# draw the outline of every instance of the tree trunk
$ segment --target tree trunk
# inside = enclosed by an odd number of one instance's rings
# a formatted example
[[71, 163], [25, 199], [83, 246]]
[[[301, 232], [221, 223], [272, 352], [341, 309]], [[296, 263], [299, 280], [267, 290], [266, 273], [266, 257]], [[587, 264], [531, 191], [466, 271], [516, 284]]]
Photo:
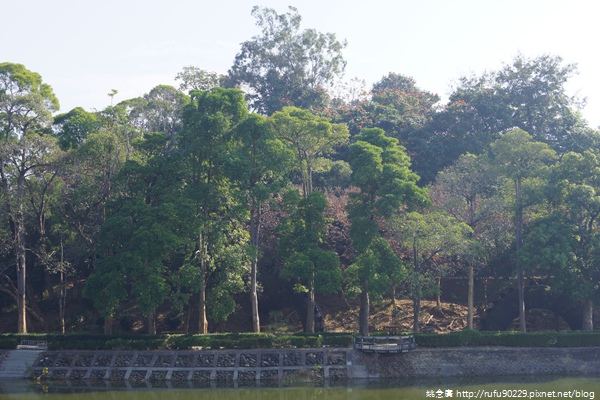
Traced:
[[107, 335], [112, 335], [113, 331], [113, 327], [114, 317], [112, 316], [106, 316], [104, 319], [104, 334]]
[[60, 286], [59, 309], [59, 316], [61, 328], [61, 332], [63, 335], [66, 333], [65, 320], [66, 296], [66, 290], [65, 273], [61, 269], [60, 276]]
[[314, 327], [315, 311], [314, 313], [315, 304], [314, 281], [314, 272], [312, 277], [311, 282], [309, 286], [308, 297], [308, 307], [307, 311], [306, 332], [310, 333], [314, 332]]
[[62, 235], [60, 244], [61, 248], [60, 259], [60, 277], [59, 316], [61, 327], [61, 332], [63, 335], [66, 333], [65, 320], [66, 298], [66, 278], [64, 258], [64, 247], [62, 239]]
[[20, 174], [18, 181], [17, 192], [17, 214], [15, 222], [15, 252], [17, 264], [17, 278], [18, 298], [17, 302], [18, 316], [18, 333], [27, 333], [26, 308], [26, 258], [25, 235], [24, 210], [23, 200], [24, 180], [24, 175]]
[[413, 298], [413, 332], [418, 333], [420, 330], [420, 302], [421, 300], [420, 287], [415, 294]]
[[258, 248], [260, 235], [261, 215], [262, 210], [260, 202], [253, 198], [251, 206], [251, 217], [250, 226], [251, 243], [254, 248], [254, 252], [251, 263], [251, 275], [250, 279], [251, 283], [250, 292], [251, 308], [253, 332], [260, 332], [260, 322], [257, 291], [257, 279], [258, 257]]
[[468, 295], [468, 310], [467, 325], [467, 329], [473, 330], [474, 305], [474, 268], [471, 263], [469, 266], [469, 272]]
[[198, 240], [199, 240], [200, 266], [200, 279], [199, 302], [199, 325], [198, 330], [200, 334], [208, 334], [208, 323], [206, 313], [206, 274], [207, 268], [206, 264], [207, 254], [207, 249], [206, 244], [203, 240], [203, 235], [200, 231]]
[[441, 277], [438, 277], [437, 280], [437, 286], [436, 303], [436, 307], [439, 309], [441, 309]]
[[147, 317], [147, 333], [150, 335], [156, 335], [156, 327], [155, 310], [153, 309], [154, 310], [150, 311]]
[[206, 266], [204, 261], [201, 270], [201, 282], [199, 296], [199, 330], [198, 328], [200, 334], [208, 334], [208, 323], [206, 313]]
[[392, 285], [391, 287], [390, 304], [391, 308], [392, 306], [392, 313], [393, 311], [393, 307], [395, 306], [396, 294], [397, 289], [396, 285]]
[[526, 332], [526, 321], [524, 293], [524, 267], [519, 259], [519, 252], [522, 245], [523, 206], [522, 203], [522, 194], [521, 179], [516, 179], [516, 208], [515, 217], [516, 239], [516, 253], [517, 275], [518, 297], [519, 302], [518, 306], [519, 310], [519, 326], [521, 332]]
[[360, 316], [359, 327], [361, 335], [365, 336], [369, 336], [369, 313], [370, 303], [368, 291], [364, 290], [361, 294]]
[[591, 300], [586, 300], [584, 303], [583, 309], [583, 313], [582, 330], [587, 331], [593, 331], [593, 301]]
[[17, 249], [17, 281], [18, 295], [17, 300], [18, 322], [18, 333], [27, 333], [26, 310], [26, 256], [24, 247], [19, 243], [16, 245]]

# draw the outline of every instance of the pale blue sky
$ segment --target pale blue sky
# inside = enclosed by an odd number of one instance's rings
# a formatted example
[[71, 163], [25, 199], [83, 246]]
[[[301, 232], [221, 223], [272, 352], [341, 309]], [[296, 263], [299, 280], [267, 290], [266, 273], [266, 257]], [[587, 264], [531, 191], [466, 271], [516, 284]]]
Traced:
[[140, 96], [159, 84], [175, 84], [174, 77], [187, 64], [224, 74], [230, 67], [241, 43], [259, 33], [250, 14], [253, 5], [273, 7], [282, 14], [289, 4], [297, 7], [303, 18], [302, 27], [333, 33], [349, 42], [344, 54], [348, 63], [345, 78], [359, 77], [372, 84], [390, 71], [412, 76], [421, 88], [447, 97], [452, 82], [462, 75], [496, 69], [520, 52], [528, 57], [550, 54], [562, 56], [566, 62], [579, 64], [579, 73], [568, 87], [570, 92], [589, 99], [583, 114], [593, 127], [600, 126], [600, 57], [598, 53], [597, 7], [594, 1], [518, 0], [491, 1], [483, 0], [362, 1], [350, 0], [285, 0], [172, 0], [168, 1], [146, 0], [0, 0], [2, 41], [0, 61], [17, 62], [38, 73], [52, 86], [60, 101], [62, 113], [80, 105], [88, 110], [101, 109], [110, 104], [108, 94], [113, 87], [119, 91], [114, 101]]

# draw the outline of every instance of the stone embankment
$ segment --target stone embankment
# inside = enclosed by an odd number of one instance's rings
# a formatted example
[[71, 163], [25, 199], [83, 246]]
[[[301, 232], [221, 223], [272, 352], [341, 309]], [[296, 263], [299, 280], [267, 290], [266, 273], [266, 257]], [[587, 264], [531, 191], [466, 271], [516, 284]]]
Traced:
[[[183, 381], [225, 382], [312, 379], [394, 378], [407, 380], [437, 377], [462, 377], [516, 375], [600, 375], [600, 348], [478, 348], [418, 349], [409, 353], [389, 354], [367, 354], [356, 350], [335, 348], [303, 349], [220, 350], [176, 351], [43, 351], [27, 370], [33, 376], [46, 375], [49, 379], [124, 381], [134, 382]], [[0, 378], [4, 378], [1, 367], [8, 359], [0, 354]]]
[[127, 380], [132, 382], [147, 381], [190, 381], [283, 380], [308, 372], [314, 379], [347, 379], [346, 360], [348, 349], [321, 349], [225, 350], [177, 351], [64, 351], [44, 352], [34, 365], [33, 371], [38, 377], [47, 371], [48, 378], [74, 380]]

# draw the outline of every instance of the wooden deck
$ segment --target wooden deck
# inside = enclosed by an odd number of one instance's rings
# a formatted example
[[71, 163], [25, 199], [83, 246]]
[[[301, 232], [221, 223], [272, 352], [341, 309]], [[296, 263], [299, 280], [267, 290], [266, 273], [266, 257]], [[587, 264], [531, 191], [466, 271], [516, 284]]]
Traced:
[[364, 352], [385, 353], [395, 353], [408, 352], [414, 350], [416, 347], [414, 336], [410, 335], [405, 336], [356, 336], [354, 339], [354, 349], [360, 350]]

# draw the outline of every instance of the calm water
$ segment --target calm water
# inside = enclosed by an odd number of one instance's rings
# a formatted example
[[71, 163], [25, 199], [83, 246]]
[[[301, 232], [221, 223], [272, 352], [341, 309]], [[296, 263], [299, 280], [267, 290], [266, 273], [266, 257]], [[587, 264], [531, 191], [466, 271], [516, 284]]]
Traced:
[[352, 382], [345, 385], [324, 384], [289, 387], [278, 386], [272, 387], [194, 387], [186, 383], [181, 387], [172, 387], [166, 382], [154, 386], [130, 387], [115, 385], [90, 386], [85, 384], [34, 384], [27, 382], [0, 382], [0, 400], [13, 399], [76, 400], [149, 400], [153, 399], [168, 400], [305, 400], [313, 399], [334, 400], [426, 399], [437, 398], [449, 399], [466, 398], [532, 398], [536, 399], [543, 398], [600, 399], [600, 382], [600, 378], [560, 378], [519, 378], [504, 378], [500, 381], [441, 381], [419, 382], [408, 385], [397, 382], [385, 381], [372, 381]]

